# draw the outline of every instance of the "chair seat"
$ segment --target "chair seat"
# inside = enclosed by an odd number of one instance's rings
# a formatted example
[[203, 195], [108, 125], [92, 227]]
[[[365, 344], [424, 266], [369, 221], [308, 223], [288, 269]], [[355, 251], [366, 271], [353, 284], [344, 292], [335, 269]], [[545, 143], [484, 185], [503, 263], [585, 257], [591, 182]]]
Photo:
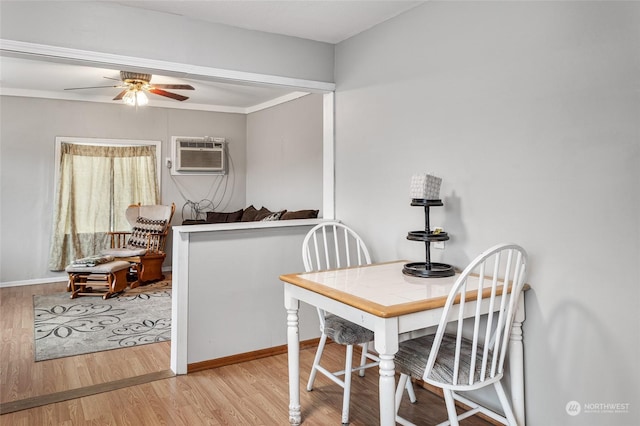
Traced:
[[[422, 379], [431, 350], [435, 335], [429, 335], [400, 343], [395, 359], [396, 367], [401, 373], [410, 375], [416, 378]], [[453, 376], [456, 342], [455, 336], [445, 334], [442, 340], [440, 350], [434, 366], [428, 378], [438, 383], [453, 384]], [[470, 340], [463, 338], [461, 343], [460, 364], [457, 383], [469, 384], [469, 376], [472, 345]], [[479, 346], [476, 358], [474, 382], [480, 381], [482, 354], [482, 347]], [[491, 361], [491, 354], [489, 354], [488, 370], [490, 369]], [[485, 377], [489, 376], [488, 372], [485, 372]]]
[[129, 262], [123, 261], [113, 261], [104, 263], [93, 266], [76, 265], [72, 264], [66, 267], [65, 271], [69, 273], [75, 273], [98, 274], [110, 274], [124, 269], [128, 269], [130, 266]]
[[353, 345], [365, 343], [372, 341], [374, 338], [374, 332], [351, 322], [340, 317], [328, 313], [325, 318], [325, 322], [324, 331], [327, 336], [335, 342], [344, 345]]
[[142, 256], [146, 254], [147, 250], [146, 248], [109, 248], [111, 249], [106, 249], [101, 252], [102, 255], [108, 255], [116, 257], [123, 257]]

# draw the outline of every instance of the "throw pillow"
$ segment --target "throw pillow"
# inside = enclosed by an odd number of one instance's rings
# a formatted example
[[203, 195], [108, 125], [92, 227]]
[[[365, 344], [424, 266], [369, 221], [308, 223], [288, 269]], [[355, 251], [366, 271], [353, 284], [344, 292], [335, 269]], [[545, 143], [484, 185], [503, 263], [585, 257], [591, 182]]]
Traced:
[[183, 219], [182, 225], [192, 225], [201, 224], [205, 224], [207, 223], [206, 220], [199, 219], [195, 220], [191, 219], [185, 219], [184, 221]]
[[265, 207], [263, 207], [259, 210], [258, 210], [256, 215], [254, 219], [254, 221], [260, 221], [266, 217], [274, 213]]
[[299, 210], [297, 211], [287, 211], [282, 215], [281, 220], [299, 219], [303, 219], [316, 218], [318, 217], [319, 210]]
[[127, 248], [147, 248], [147, 246], [149, 235], [162, 234], [166, 228], [167, 220], [155, 220], [142, 217], [138, 217], [127, 242]]
[[284, 211], [274, 212], [269, 214], [261, 219], [259, 220], [262, 221], [276, 221], [280, 220], [282, 215], [286, 212], [286, 210], [282, 210]]
[[243, 209], [233, 212], [207, 212], [207, 220], [206, 218], [207, 223], [226, 223], [237, 222], [241, 220], [243, 215]]
[[253, 221], [254, 221], [258, 211], [253, 205], [252, 205], [244, 209], [241, 219], [242, 222]]

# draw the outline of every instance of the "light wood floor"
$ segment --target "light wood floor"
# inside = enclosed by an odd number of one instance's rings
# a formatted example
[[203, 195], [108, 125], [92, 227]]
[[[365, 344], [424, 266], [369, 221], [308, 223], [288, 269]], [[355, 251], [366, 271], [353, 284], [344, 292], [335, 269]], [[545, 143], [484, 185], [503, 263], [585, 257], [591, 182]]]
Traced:
[[37, 362], [34, 361], [33, 316], [33, 295], [53, 293], [66, 291], [66, 283], [46, 284], [4, 288], [0, 289], [0, 403], [20, 400], [129, 378], [157, 372], [168, 369], [170, 364], [170, 342], [160, 343]]
[[[170, 347], [168, 342], [35, 363], [33, 359], [33, 340], [32, 295], [39, 292], [64, 291], [65, 283], [0, 289], [0, 323], [2, 335], [0, 353], [0, 402], [4, 403], [32, 397], [45, 399], [48, 394], [71, 390], [79, 392], [85, 387], [102, 388], [105, 392], [0, 415], [0, 425], [74, 425], [97, 424], [122, 425], [287, 425], [288, 421], [287, 355], [279, 355], [243, 363], [111, 390], [110, 383], [126, 381], [133, 377], [160, 373], [168, 368]], [[324, 377], [318, 374], [314, 391], [306, 392], [302, 384], [301, 398], [303, 425], [340, 425], [342, 389]], [[379, 424], [377, 374], [372, 369], [364, 378], [354, 377], [352, 387], [351, 426]], [[416, 388], [418, 403], [411, 404], [404, 398], [400, 413], [420, 425], [431, 425], [446, 420], [446, 410], [442, 399], [423, 389]], [[343, 361], [344, 347], [330, 343], [325, 351], [324, 362], [338, 370]], [[301, 383], [306, 383], [314, 354], [313, 348], [300, 351]], [[486, 426], [490, 424], [473, 416], [461, 423], [467, 426]]]

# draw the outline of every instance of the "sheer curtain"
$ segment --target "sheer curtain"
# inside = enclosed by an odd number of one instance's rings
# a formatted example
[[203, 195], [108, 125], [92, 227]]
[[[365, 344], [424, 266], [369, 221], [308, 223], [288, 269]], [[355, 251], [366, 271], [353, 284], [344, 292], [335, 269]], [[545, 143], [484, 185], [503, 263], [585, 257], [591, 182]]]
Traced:
[[105, 146], [62, 143], [55, 206], [52, 241], [50, 255], [49, 268], [54, 271], [63, 270], [72, 260], [96, 254], [108, 247], [108, 231], [128, 231], [130, 227], [123, 214], [128, 206], [135, 203], [148, 204], [157, 204], [159, 199], [157, 179], [155, 146]]

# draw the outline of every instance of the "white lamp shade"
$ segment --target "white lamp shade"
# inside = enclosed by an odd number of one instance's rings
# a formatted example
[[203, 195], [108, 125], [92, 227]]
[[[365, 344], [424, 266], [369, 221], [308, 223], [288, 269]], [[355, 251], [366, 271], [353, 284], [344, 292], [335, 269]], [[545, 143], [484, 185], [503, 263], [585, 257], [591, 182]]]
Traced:
[[129, 90], [122, 98], [123, 102], [127, 105], [134, 106], [143, 106], [148, 104], [148, 98], [145, 93], [141, 90]]
[[143, 106], [148, 104], [148, 98], [144, 92], [142, 91], [137, 91], [136, 94], [136, 101], [138, 106]]
[[136, 104], [136, 99], [135, 92], [133, 91], [128, 91], [123, 97], [122, 99], [124, 103], [128, 105], [133, 106]]

